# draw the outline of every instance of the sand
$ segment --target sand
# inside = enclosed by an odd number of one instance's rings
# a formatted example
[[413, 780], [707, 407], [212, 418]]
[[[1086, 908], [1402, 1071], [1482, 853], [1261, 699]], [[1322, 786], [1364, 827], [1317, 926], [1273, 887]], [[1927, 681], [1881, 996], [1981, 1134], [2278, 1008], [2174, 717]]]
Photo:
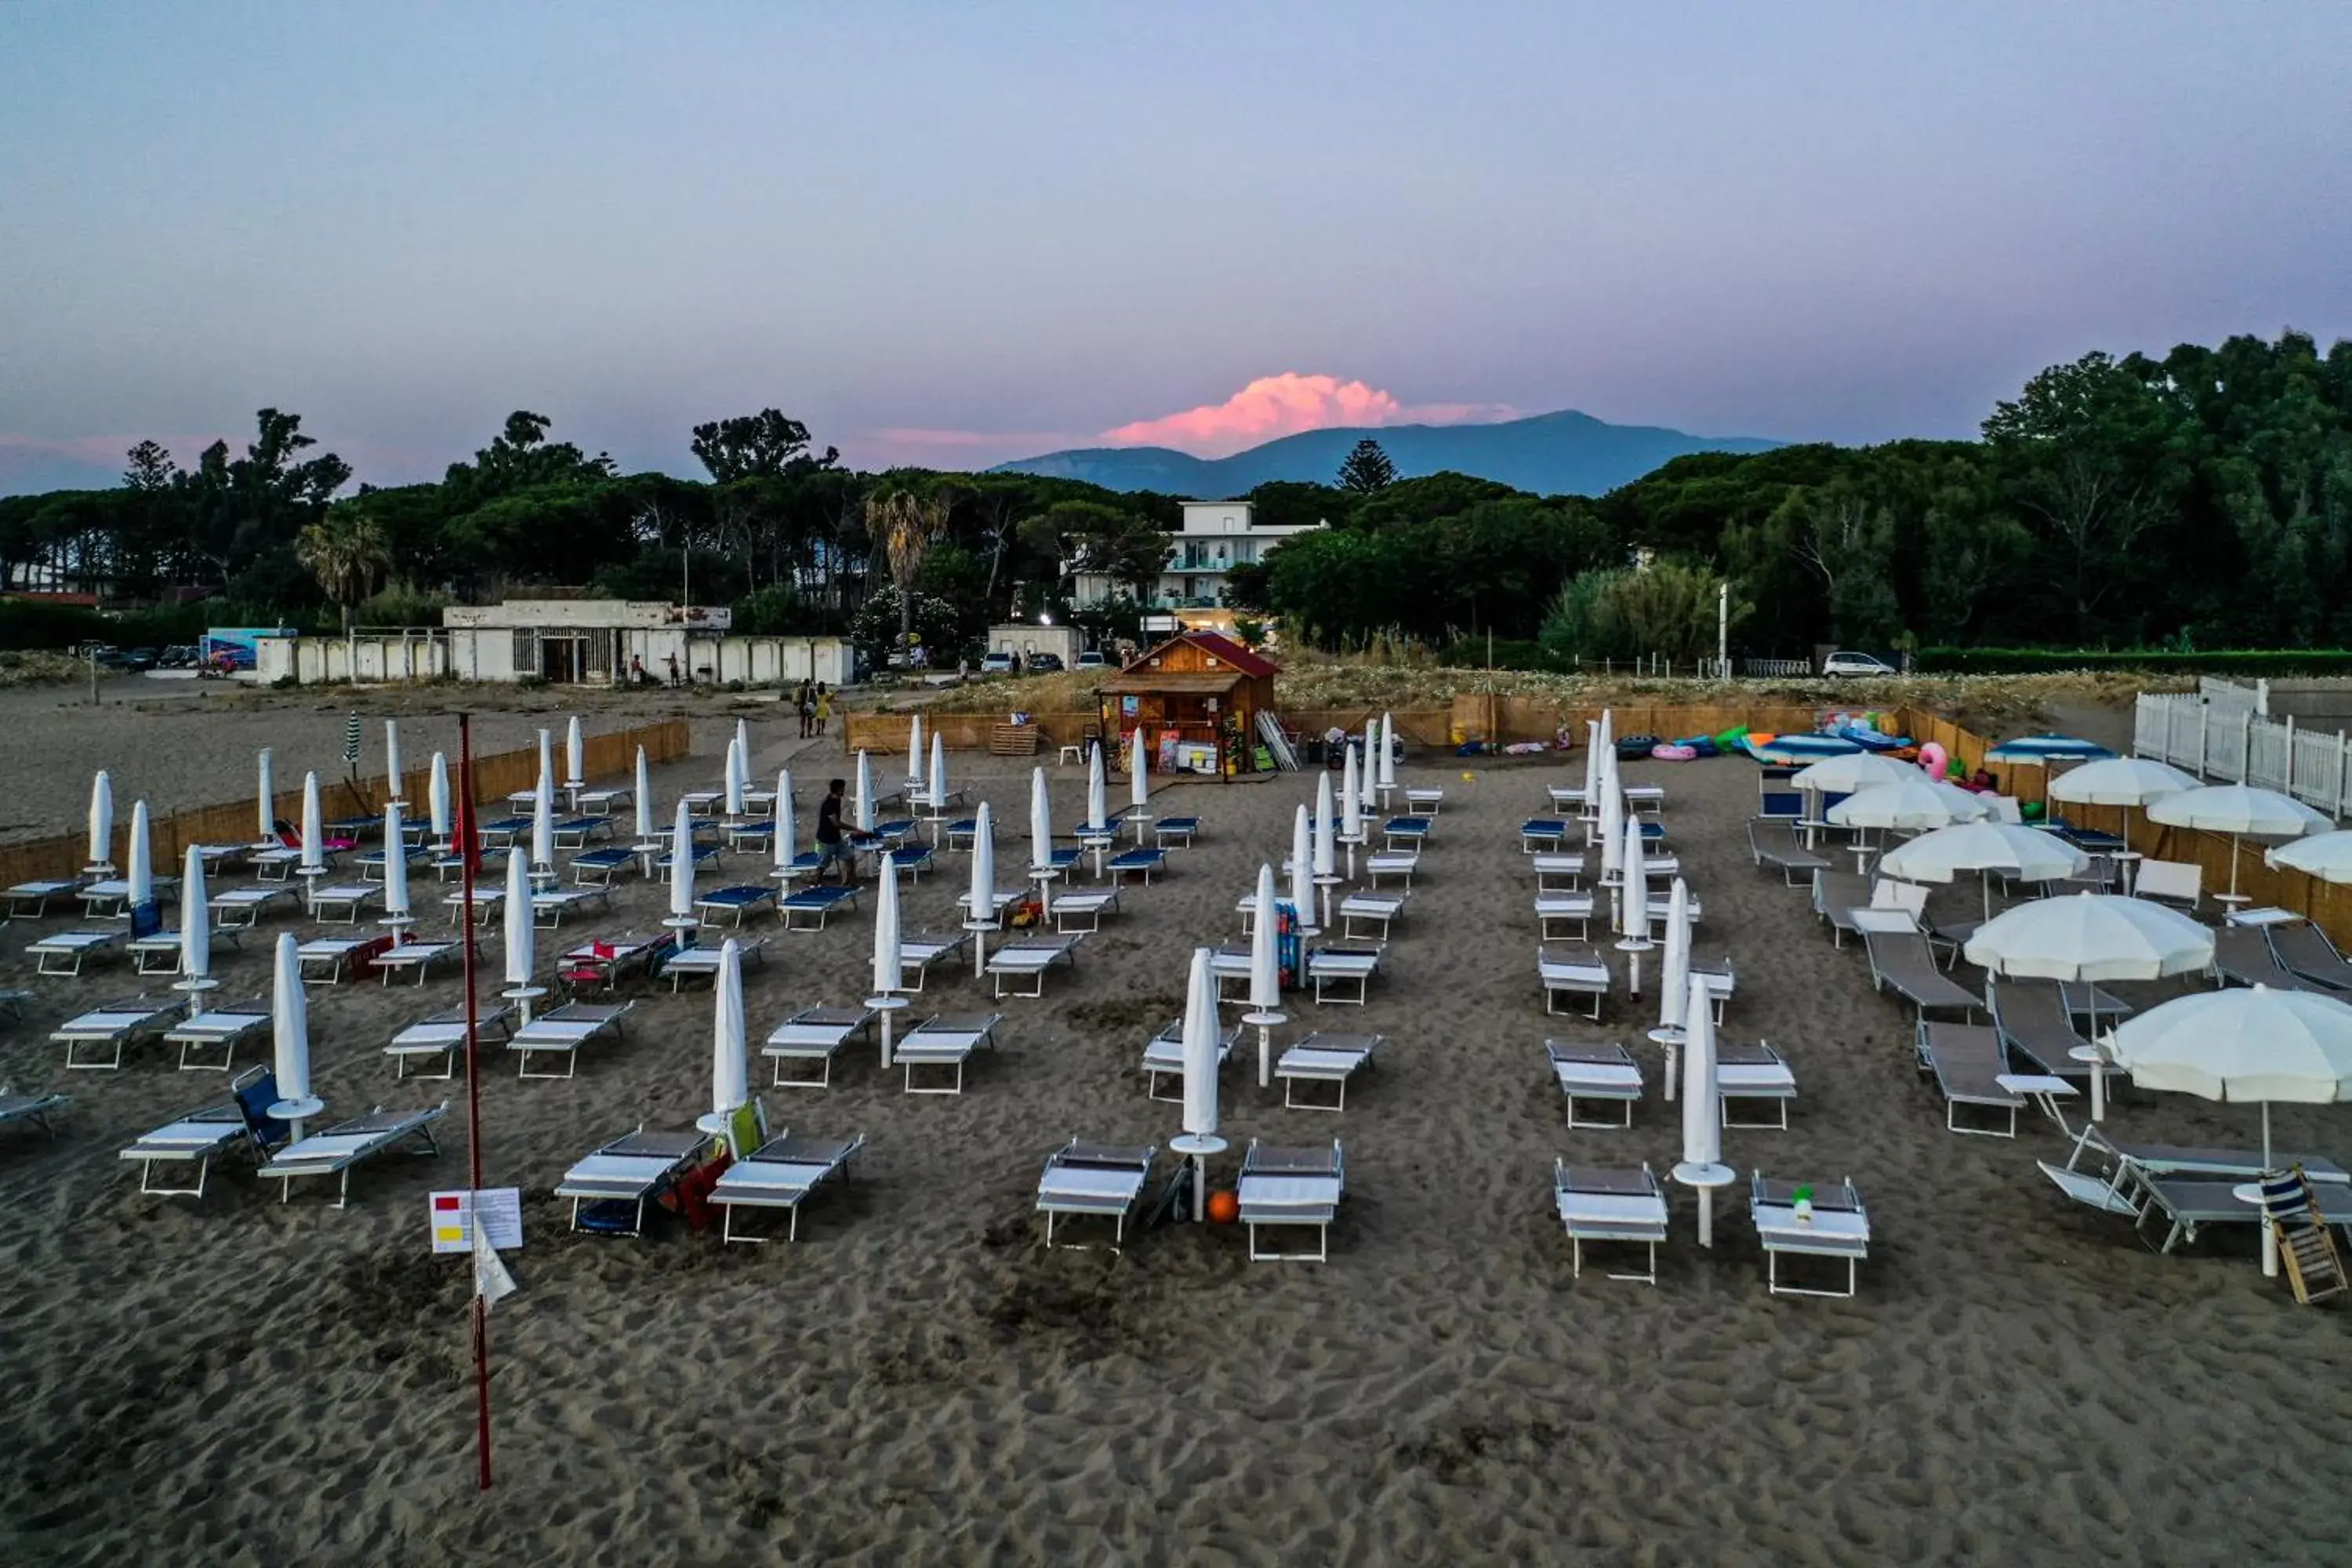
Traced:
[[[810, 1206], [797, 1245], [728, 1247], [666, 1215], [642, 1241], [570, 1236], [551, 1187], [575, 1157], [631, 1126], [685, 1127], [708, 1103], [709, 994], [645, 995], [625, 1043], [588, 1052], [575, 1081], [520, 1081], [495, 1052], [482, 1078], [488, 1180], [523, 1187], [528, 1238], [494, 1323], [497, 1489], [475, 1494], [465, 1264], [426, 1256], [425, 1194], [464, 1182], [460, 1120], [438, 1159], [388, 1158], [363, 1170], [342, 1212], [320, 1189], [282, 1205], [237, 1167], [202, 1203], [141, 1196], [119, 1148], [218, 1087], [150, 1049], [120, 1073], [63, 1073], [46, 1032], [77, 1008], [135, 988], [116, 971], [41, 982], [25, 1024], [0, 1030], [0, 1079], [72, 1093], [57, 1141], [0, 1132], [5, 1331], [0, 1333], [0, 1558], [25, 1563], [1012, 1562], [1800, 1563], [2344, 1561], [2347, 1400], [2343, 1314], [2296, 1310], [2238, 1235], [2158, 1258], [2116, 1221], [2069, 1207], [2032, 1169], [2062, 1145], [2038, 1121], [2016, 1143], [1954, 1136], [1912, 1065], [1907, 1016], [1743, 848], [1754, 775], [1736, 762], [1628, 767], [1670, 788], [1669, 823], [1707, 911], [1699, 950], [1732, 953], [1740, 976], [1727, 1033], [1781, 1046], [1802, 1086], [1790, 1131], [1727, 1132], [1727, 1161], [1796, 1178], [1854, 1177], [1876, 1235], [1853, 1301], [1769, 1298], [1744, 1201], [1727, 1196], [1706, 1253], [1682, 1192], [1656, 1289], [1571, 1272], [1548, 1194], [1552, 1158], [1670, 1167], [1680, 1138], [1644, 1042], [1650, 1092], [1627, 1131], [1568, 1131], [1540, 1054], [1545, 1035], [1638, 1040], [1654, 1015], [1615, 998], [1599, 1028], [1542, 1015], [1517, 826], [1558, 770], [1416, 757], [1404, 780], [1447, 787], [1441, 829], [1369, 1007], [1293, 1005], [1306, 1025], [1382, 1031], [1393, 1045], [1340, 1115], [1284, 1110], [1237, 1062], [1223, 1082], [1228, 1137], [1345, 1143], [1351, 1184], [1325, 1265], [1247, 1263], [1239, 1226], [1151, 1229], [1124, 1254], [1044, 1252], [1031, 1203], [1038, 1163], [1065, 1137], [1165, 1143], [1178, 1111], [1143, 1097], [1140, 1045], [1177, 1007], [1188, 950], [1239, 933], [1232, 903], [1285, 842], [1300, 781], [1170, 790], [1207, 828], [1035, 1001], [1006, 1000], [1003, 1050], [979, 1060], [962, 1099], [907, 1098], [860, 1053], [824, 1091], [764, 1089], [777, 1124], [871, 1141], [854, 1183]], [[318, 1087], [335, 1114], [428, 1102], [463, 1086], [395, 1084], [380, 1048], [397, 1025], [456, 997], [444, 982], [313, 989]], [[755, 1038], [793, 1007], [865, 994], [872, 928], [864, 912], [818, 935], [777, 935], [746, 988]], [[2242, 1142], [2257, 1135], [2252, 1110], [2143, 1096], [2117, 1112], [2128, 1136]], [[1026, 768], [957, 756], [997, 808], [1006, 874], [1023, 855]], [[2341, 1110], [2281, 1109], [2279, 1141], [2352, 1156]], [[909, 928], [946, 922], [960, 857], [907, 897]], [[656, 921], [660, 889], [631, 882], [607, 931]], [[920, 1010], [982, 1006], [969, 973], [935, 979]], [[257, 943], [223, 964], [232, 992], [261, 988], [267, 959]], [[250, 763], [244, 721], [215, 737], [231, 792]], [[0, 985], [30, 983], [23, 921], [7, 931]], [[664, 773], [662, 793], [716, 776], [711, 752]], [[1083, 775], [1053, 770], [1058, 821], [1076, 817]], [[757, 735], [763, 771], [797, 748], [766, 724]]]

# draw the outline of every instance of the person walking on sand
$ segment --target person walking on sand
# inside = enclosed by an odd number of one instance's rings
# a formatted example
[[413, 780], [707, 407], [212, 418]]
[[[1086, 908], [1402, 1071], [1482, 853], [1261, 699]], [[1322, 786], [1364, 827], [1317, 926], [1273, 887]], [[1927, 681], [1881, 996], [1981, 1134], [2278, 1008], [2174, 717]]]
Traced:
[[672, 651], [667, 656], [667, 660], [669, 686], [674, 689], [681, 685], [679, 659], [676, 652]]
[[815, 689], [814, 707], [815, 734], [822, 738], [826, 732], [826, 727], [833, 711], [833, 700], [824, 682], [818, 682]]
[[798, 731], [799, 737], [803, 739], [811, 737], [814, 713], [811, 683], [804, 679], [795, 689], [794, 706], [799, 726]]
[[827, 794], [820, 805], [815, 835], [819, 849], [819, 859], [812, 873], [813, 881], [824, 880], [827, 868], [837, 862], [842, 868], [845, 886], [856, 882], [854, 834], [845, 828], [841, 818], [845, 797], [846, 780], [837, 777], [829, 781]]

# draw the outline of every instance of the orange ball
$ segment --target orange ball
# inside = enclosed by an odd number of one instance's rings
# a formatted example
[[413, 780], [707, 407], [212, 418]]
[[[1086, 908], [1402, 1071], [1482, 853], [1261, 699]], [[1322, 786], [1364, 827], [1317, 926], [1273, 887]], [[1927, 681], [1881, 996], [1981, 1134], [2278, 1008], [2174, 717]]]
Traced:
[[1206, 1212], [1208, 1219], [1218, 1224], [1231, 1224], [1237, 1220], [1239, 1214], [1238, 1196], [1229, 1189], [1212, 1192], [1207, 1200]]

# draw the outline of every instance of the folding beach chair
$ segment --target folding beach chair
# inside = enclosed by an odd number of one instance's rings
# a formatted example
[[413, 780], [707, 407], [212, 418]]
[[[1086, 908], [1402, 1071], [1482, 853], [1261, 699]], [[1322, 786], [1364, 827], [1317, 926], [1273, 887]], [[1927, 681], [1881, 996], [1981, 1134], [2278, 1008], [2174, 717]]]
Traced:
[[25, 951], [37, 958], [37, 974], [54, 976], [79, 976], [88, 957], [121, 946], [128, 935], [124, 929], [100, 931], [74, 931], [51, 933], [27, 945]]
[[[1769, 1041], [1718, 1043], [1717, 1059], [1720, 1125], [1727, 1129], [1787, 1131], [1789, 1104], [1797, 1097], [1797, 1083], [1784, 1057]], [[1764, 1101], [1772, 1108], [1772, 1120], [1732, 1120], [1733, 1105], [1739, 1101]]]
[[2310, 1305], [2346, 1292], [2347, 1281], [2339, 1251], [2330, 1227], [2331, 1222], [2319, 1207], [2313, 1187], [2299, 1170], [2290, 1169], [2268, 1173], [2262, 1182], [2262, 1205], [2265, 1222], [2271, 1229], [2297, 1303]]
[[[1996, 1027], [1922, 1021], [1916, 1027], [1916, 1052], [1921, 1071], [1932, 1073], [1947, 1102], [1947, 1127], [1952, 1132], [2015, 1138], [2017, 1113], [2026, 1100], [2000, 1080], [2008, 1076], [2001, 1036]], [[1997, 1112], [2003, 1118], [1997, 1126], [1964, 1126], [1958, 1119], [1964, 1107]]]
[[[1286, 1109], [1343, 1111], [1347, 1084], [1357, 1073], [1371, 1067], [1376, 1052], [1386, 1044], [1386, 1037], [1372, 1034], [1313, 1031], [1285, 1049], [1275, 1066], [1275, 1076], [1283, 1081]], [[1336, 1097], [1330, 1104], [1298, 1098], [1301, 1084], [1330, 1084]]]
[[[1108, 1219], [1114, 1230], [1107, 1249], [1116, 1254], [1122, 1251], [1126, 1228], [1142, 1200], [1157, 1150], [1150, 1146], [1108, 1146], [1083, 1144], [1074, 1138], [1048, 1154], [1038, 1181], [1034, 1209], [1045, 1216], [1045, 1247], [1050, 1251], [1056, 1246], [1056, 1226], [1078, 1217]], [[1064, 1250], [1087, 1250], [1089, 1245], [1061, 1242]]]
[[20, 1122], [37, 1128], [53, 1140], [57, 1131], [48, 1120], [50, 1114], [70, 1103], [68, 1097], [58, 1093], [16, 1094], [5, 1085], [0, 1085], [0, 1125]]
[[1612, 984], [1611, 973], [1601, 953], [1585, 944], [1543, 944], [1538, 947], [1538, 966], [1547, 1016], [1562, 1014], [1561, 998], [1583, 998], [1590, 1003], [1590, 1016], [1597, 1022]]
[[[1318, 1005], [1328, 1001], [1367, 1005], [1370, 981], [1379, 973], [1382, 951], [1379, 946], [1351, 945], [1325, 945], [1310, 951], [1306, 963], [1307, 977], [1313, 987], [1313, 1000]], [[1356, 997], [1326, 997], [1327, 987], [1352, 984], [1358, 992]]]
[[990, 951], [984, 968], [994, 983], [994, 997], [1003, 999], [1008, 979], [1027, 976], [1032, 982], [1031, 989], [1014, 994], [1041, 998], [1046, 972], [1058, 963], [1075, 968], [1075, 954], [1082, 937], [1077, 933], [1034, 935], [1013, 939]]
[[1747, 823], [1747, 836], [1756, 867], [1780, 872], [1786, 885], [1798, 886], [1811, 880], [1816, 874], [1832, 870], [1832, 862], [1802, 846], [1790, 823], [1758, 818]]
[[[1768, 1260], [1768, 1293], [1850, 1298], [1856, 1292], [1858, 1263], [1866, 1258], [1870, 1230], [1861, 1194], [1849, 1179], [1809, 1184], [1767, 1179], [1757, 1171], [1751, 1179], [1751, 1215]], [[1832, 1258], [1846, 1262], [1847, 1282], [1843, 1290], [1806, 1288], [1782, 1283], [1778, 1271], [1782, 1255]], [[1809, 1200], [1810, 1212], [1800, 1212], [1800, 1193]]]
[[[517, 1030], [505, 1043], [517, 1055], [519, 1078], [571, 1078], [575, 1075], [578, 1049], [608, 1033], [617, 1038], [625, 1034], [624, 1019], [635, 1007], [633, 1001], [604, 1004], [570, 1002], [538, 1016]], [[533, 1072], [530, 1067], [534, 1055], [559, 1055], [565, 1062], [564, 1073]]]
[[1924, 1022], [1929, 1010], [1956, 1010], [1971, 1018], [1981, 1000], [1951, 980], [1936, 962], [1925, 933], [1913, 924], [1907, 929], [1895, 929], [1894, 921], [1874, 921], [1865, 916], [1861, 922], [1875, 989], [1893, 991], [1913, 1005], [1919, 1021]]
[[[904, 1093], [961, 1094], [965, 1066], [973, 1052], [983, 1046], [993, 1048], [1002, 1014], [977, 1015], [939, 1015], [924, 1021], [898, 1040], [894, 1047], [894, 1058], [904, 1071]], [[954, 1076], [951, 1088], [918, 1088], [913, 1081], [918, 1068], [952, 1068]]]
[[[184, 998], [154, 999], [142, 994], [84, 1012], [65, 1022], [50, 1034], [50, 1040], [67, 1046], [65, 1066], [68, 1069], [114, 1070], [121, 1068], [123, 1050], [129, 1045], [161, 1037], [184, 1013]], [[98, 1048], [106, 1051], [103, 1060], [96, 1054]]]
[[[1328, 1233], [1346, 1188], [1341, 1144], [1336, 1139], [1328, 1147], [1288, 1148], [1263, 1145], [1254, 1139], [1244, 1154], [1237, 1188], [1240, 1220], [1249, 1227], [1249, 1259], [1328, 1261]], [[1261, 1245], [1262, 1229], [1306, 1228], [1316, 1232], [1314, 1251], [1269, 1251]]]
[[[1631, 1126], [1633, 1106], [1643, 1096], [1643, 1080], [1639, 1067], [1624, 1046], [1612, 1042], [1585, 1042], [1549, 1039], [1545, 1043], [1546, 1058], [1563, 1094], [1569, 1128], [1613, 1129]], [[1577, 1109], [1577, 1100], [1615, 1101], [1622, 1106], [1622, 1116], [1614, 1119], [1580, 1119]]]
[[[467, 1008], [462, 1005], [436, 1011], [399, 1029], [383, 1051], [394, 1060], [396, 1079], [410, 1077], [453, 1079], [458, 1055], [465, 1046]], [[475, 1022], [477, 1045], [505, 1044], [511, 1037], [515, 1006], [509, 1003], [477, 1006]], [[436, 1074], [411, 1068], [411, 1063], [426, 1062], [439, 1057], [443, 1070]]]
[[[179, 1045], [179, 1070], [230, 1070], [237, 1046], [269, 1033], [273, 1019], [271, 1001], [265, 997], [240, 1002], [203, 1005], [203, 1011], [175, 1020], [162, 1036], [165, 1043]], [[221, 1061], [191, 1060], [192, 1054], [215, 1049], [222, 1051]]]
[[[587, 1229], [597, 1233], [635, 1237], [642, 1235], [646, 1202], [660, 1197], [682, 1174], [706, 1161], [714, 1146], [711, 1137], [698, 1131], [647, 1131], [642, 1127], [606, 1142], [572, 1165], [553, 1190], [556, 1196], [572, 1198], [571, 1229], [582, 1230], [582, 1203], [593, 1205]], [[625, 1229], [617, 1223], [621, 1213], [630, 1216]]]
[[[1172, 1021], [1146, 1044], [1141, 1063], [1147, 1077], [1147, 1098], [1171, 1103], [1182, 1102], [1181, 1081], [1184, 1068], [1182, 1045], [1182, 1018]], [[1216, 1062], [1222, 1070], [1242, 1036], [1243, 1026], [1235, 1024], [1222, 1026], [1218, 1037]], [[1163, 1092], [1163, 1080], [1173, 1082], [1175, 1092]]]
[[2352, 991], [2352, 968], [2324, 931], [2305, 921], [2263, 928], [2271, 946], [2281, 965], [2297, 976], [2333, 992]]
[[[258, 1165], [288, 1135], [289, 1128], [267, 1114], [278, 1097], [273, 1071], [257, 1064], [232, 1079], [227, 1096], [194, 1110], [145, 1134], [120, 1152], [118, 1158], [141, 1164], [141, 1193], [152, 1195], [186, 1195], [202, 1198], [213, 1162], [240, 1148], [251, 1151]], [[194, 1185], [186, 1187], [155, 1185], [157, 1167], [194, 1166]]]
[[1341, 923], [1340, 938], [1344, 942], [1384, 942], [1390, 939], [1391, 923], [1401, 917], [1409, 895], [1403, 892], [1357, 891], [1342, 899], [1335, 910]]
[[1610, 1273], [1608, 1279], [1656, 1284], [1656, 1247], [1668, 1237], [1668, 1209], [1664, 1190], [1646, 1163], [1637, 1170], [1572, 1167], [1556, 1157], [1554, 1184], [1555, 1208], [1571, 1242], [1571, 1279], [1580, 1279], [1582, 1246], [1588, 1243], [1625, 1243], [1645, 1247], [1649, 1262], [1644, 1272]]
[[857, 884], [841, 885], [827, 884], [799, 889], [779, 902], [786, 931], [822, 931], [834, 911], [856, 904], [861, 889]]
[[[811, 1006], [792, 1014], [771, 1032], [761, 1052], [772, 1060], [772, 1087], [828, 1088], [833, 1059], [860, 1037], [870, 1038], [877, 1011], [862, 1006], [842, 1007]], [[785, 1076], [786, 1062], [818, 1064], [817, 1077]]]
[[281, 1203], [289, 1201], [293, 1180], [306, 1176], [331, 1175], [340, 1178], [336, 1207], [347, 1205], [352, 1170], [407, 1141], [422, 1142], [425, 1153], [437, 1154], [438, 1147], [430, 1125], [448, 1111], [448, 1101], [420, 1110], [387, 1111], [380, 1109], [310, 1135], [278, 1152], [257, 1173], [260, 1177], [281, 1179]]
[[866, 1142], [863, 1133], [844, 1142], [793, 1134], [787, 1130], [728, 1166], [710, 1193], [709, 1202], [724, 1209], [722, 1242], [762, 1243], [773, 1238], [732, 1231], [733, 1214], [738, 1207], [783, 1208], [789, 1215], [787, 1241], [796, 1240], [800, 1206], [831, 1179], [846, 1176], [851, 1159]]
[[708, 890], [697, 898], [695, 907], [701, 924], [709, 929], [723, 922], [731, 929], [740, 929], [745, 914], [765, 908], [772, 908], [778, 901], [778, 889], [772, 886], [738, 885]]

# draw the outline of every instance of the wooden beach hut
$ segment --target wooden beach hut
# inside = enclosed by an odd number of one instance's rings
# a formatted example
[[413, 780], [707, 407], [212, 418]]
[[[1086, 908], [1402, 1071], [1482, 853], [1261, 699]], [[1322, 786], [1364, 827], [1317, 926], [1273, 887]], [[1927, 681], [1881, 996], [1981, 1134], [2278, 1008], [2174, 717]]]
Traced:
[[1275, 681], [1279, 667], [1234, 640], [1211, 631], [1187, 629], [1139, 654], [1097, 689], [1101, 732], [1125, 748], [1139, 727], [1144, 730], [1147, 752], [1155, 769], [1232, 773], [1252, 770], [1258, 714], [1275, 711]]

